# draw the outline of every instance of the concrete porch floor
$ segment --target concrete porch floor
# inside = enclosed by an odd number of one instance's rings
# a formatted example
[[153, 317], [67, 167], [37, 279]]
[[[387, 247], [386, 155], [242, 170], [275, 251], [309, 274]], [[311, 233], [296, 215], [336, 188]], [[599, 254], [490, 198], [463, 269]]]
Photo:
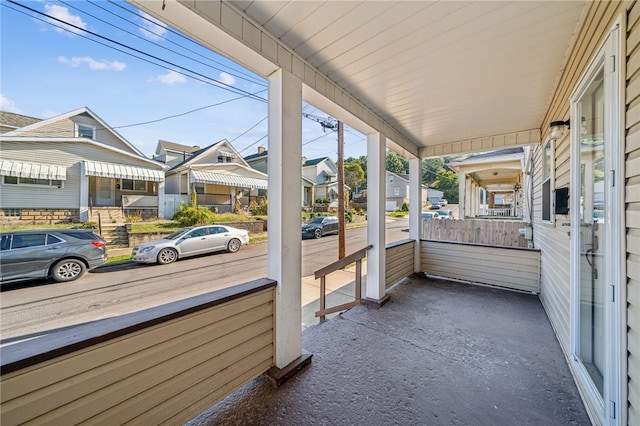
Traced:
[[562, 352], [537, 296], [435, 279], [411, 277], [390, 290], [391, 300], [381, 308], [360, 305], [322, 324], [306, 329], [303, 334], [303, 352], [313, 354], [312, 364], [276, 391], [264, 377], [259, 377], [190, 422], [191, 426], [222, 425], [586, 425], [590, 423]]

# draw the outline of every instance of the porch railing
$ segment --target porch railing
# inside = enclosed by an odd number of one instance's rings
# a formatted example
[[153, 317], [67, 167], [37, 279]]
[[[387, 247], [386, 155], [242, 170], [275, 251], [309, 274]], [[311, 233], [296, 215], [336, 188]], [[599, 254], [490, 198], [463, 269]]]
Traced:
[[114, 424], [183, 424], [230, 394], [247, 382], [269, 370], [274, 364], [274, 336], [275, 280], [261, 279], [255, 281], [137, 312], [55, 331], [44, 337], [28, 340], [0, 348], [2, 402], [0, 406], [0, 423], [10, 425], [34, 422], [52, 424], [91, 423]]
[[[362, 271], [362, 260], [366, 255], [367, 251], [374, 246], [369, 245], [331, 264], [326, 266], [315, 272], [315, 279], [320, 279], [320, 300], [319, 298], [320, 309], [315, 313], [315, 317], [319, 317], [321, 322], [325, 321], [326, 315], [346, 310], [358, 305], [361, 301]], [[329, 308], [326, 308], [326, 276], [331, 273], [343, 268], [355, 262], [356, 266], [355, 287], [355, 300], [351, 302], [346, 303]]]

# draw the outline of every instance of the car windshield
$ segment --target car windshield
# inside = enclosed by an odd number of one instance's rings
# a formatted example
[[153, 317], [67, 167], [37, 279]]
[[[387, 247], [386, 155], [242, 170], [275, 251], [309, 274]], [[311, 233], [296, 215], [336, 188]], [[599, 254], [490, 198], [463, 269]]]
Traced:
[[181, 237], [187, 232], [191, 230], [190, 228], [185, 228], [176, 231], [164, 238], [166, 239], [173, 240], [177, 239]]
[[308, 223], [313, 224], [322, 224], [323, 220], [323, 218], [321, 217], [316, 217], [310, 222]]

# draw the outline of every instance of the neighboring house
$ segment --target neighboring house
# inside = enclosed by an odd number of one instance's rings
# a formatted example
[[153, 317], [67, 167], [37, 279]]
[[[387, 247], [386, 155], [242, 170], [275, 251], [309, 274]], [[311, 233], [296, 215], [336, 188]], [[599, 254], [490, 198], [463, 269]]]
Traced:
[[12, 113], [10, 112], [0, 111], [0, 134], [2, 134], [22, 128], [38, 122], [43, 120], [37, 118], [25, 116], [20, 114]]
[[162, 217], [164, 174], [164, 165], [147, 158], [135, 147], [111, 128], [89, 108], [84, 107], [46, 120], [39, 120], [4, 112], [1, 116], [3, 129], [17, 127], [0, 135], [0, 201], [3, 218], [34, 222], [52, 222], [97, 220], [97, 213], [108, 210], [112, 220], [122, 221], [127, 214], [149, 217]]
[[164, 163], [170, 168], [185, 161], [193, 156], [193, 153], [200, 150], [200, 146], [188, 146], [168, 141], [160, 140], [157, 145], [154, 160]]
[[[249, 166], [263, 173], [268, 174], [268, 151], [263, 147], [258, 147], [258, 153], [243, 157]], [[302, 207], [309, 207], [313, 204], [314, 184], [315, 182], [303, 176], [301, 184], [302, 192]]]
[[529, 175], [525, 174], [525, 159], [531, 147], [515, 147], [505, 149], [469, 155], [464, 158], [448, 162], [447, 166], [457, 173], [459, 178], [459, 210], [460, 218], [467, 218], [492, 216], [525, 218], [530, 223], [531, 202], [527, 194], [530, 186]]
[[[385, 211], [394, 211], [400, 209], [404, 203], [409, 204], [410, 200], [409, 187], [410, 183], [407, 175], [400, 175], [386, 170], [386, 196]], [[433, 198], [441, 199], [443, 195], [443, 192], [428, 188], [424, 185], [422, 185], [421, 194], [421, 199], [422, 203]]]
[[[324, 157], [308, 160], [303, 156], [302, 172], [302, 176], [314, 182], [312, 198], [314, 202], [319, 199], [329, 200], [330, 205], [336, 203], [338, 198], [338, 187], [337, 174], [338, 172], [336, 163], [328, 157]], [[350, 191], [349, 187], [345, 185], [345, 191]]]
[[[187, 159], [175, 165], [166, 172], [166, 180], [167, 216], [171, 216], [177, 209], [182, 201], [188, 202], [190, 194], [195, 190], [197, 195], [197, 201], [198, 205], [210, 207], [220, 212], [231, 212], [241, 209], [247, 209], [252, 202], [259, 203], [266, 199], [268, 186], [267, 175], [250, 167], [227, 140], [221, 140], [213, 145], [191, 152]], [[179, 148], [179, 144], [172, 144], [173, 148]]]

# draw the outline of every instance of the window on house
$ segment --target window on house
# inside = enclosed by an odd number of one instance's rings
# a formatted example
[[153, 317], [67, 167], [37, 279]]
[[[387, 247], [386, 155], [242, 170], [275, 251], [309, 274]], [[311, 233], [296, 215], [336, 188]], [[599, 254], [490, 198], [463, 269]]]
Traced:
[[95, 139], [95, 132], [96, 128], [94, 126], [90, 126], [81, 124], [77, 124], [76, 127], [77, 137], [92, 139]]
[[21, 209], [17, 208], [6, 208], [2, 210], [5, 217], [20, 217], [21, 215]]
[[552, 203], [552, 197], [551, 197], [553, 190], [552, 182], [553, 178], [553, 141], [549, 140], [544, 146], [543, 159], [543, 165], [542, 170], [543, 174], [542, 195], [542, 221], [551, 221]]
[[3, 183], [9, 185], [28, 185], [51, 186], [62, 188], [63, 186], [63, 181], [61, 180], [40, 179], [20, 177], [10, 176], [3, 176]]
[[205, 194], [205, 184], [203, 183], [195, 183], [194, 186], [194, 190], [195, 190], [197, 194]]
[[394, 183], [394, 178], [393, 176], [389, 176], [388, 181], [389, 179], [389, 183], [392, 183], [390, 184]]
[[133, 191], [146, 192], [146, 181], [137, 180], [129, 179], [123, 179], [122, 182], [122, 189], [125, 190]]

